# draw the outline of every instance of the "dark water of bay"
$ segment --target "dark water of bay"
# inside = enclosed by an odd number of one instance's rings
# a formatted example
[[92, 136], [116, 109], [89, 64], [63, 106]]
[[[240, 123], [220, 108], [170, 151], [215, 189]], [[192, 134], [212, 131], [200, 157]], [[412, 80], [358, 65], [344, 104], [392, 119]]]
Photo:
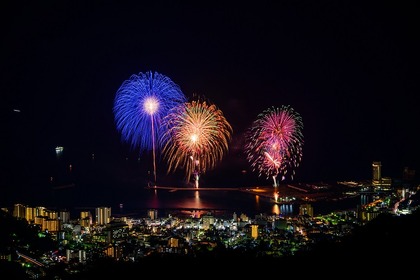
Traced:
[[[150, 179], [142, 167], [136, 163], [132, 164], [126, 161], [104, 162], [94, 160], [96, 162], [54, 162], [49, 165], [44, 164], [38, 166], [32, 163], [24, 170], [13, 169], [14, 174], [8, 173], [9, 180], [2, 180], [3, 191], [0, 200], [0, 207], [11, 207], [16, 203], [21, 203], [33, 207], [40, 206], [60, 210], [69, 210], [75, 215], [82, 210], [87, 209], [93, 210], [97, 207], [111, 207], [113, 214], [140, 216], [146, 216], [149, 209], [157, 209], [161, 216], [165, 216], [172, 211], [207, 211], [231, 217], [233, 213], [240, 214], [245, 214], [252, 217], [258, 214], [274, 214], [286, 216], [296, 215], [300, 209], [298, 203], [278, 204], [269, 198], [239, 191], [225, 190], [208, 191], [204, 190], [181, 190], [173, 191], [160, 189], [156, 190], [145, 188]], [[220, 171], [211, 179], [211, 174], [203, 177], [202, 183], [205, 187], [232, 188], [257, 186], [261, 181], [251, 179], [253, 174], [242, 175], [241, 169], [231, 169], [224, 172]], [[312, 203], [315, 214], [326, 214], [332, 211], [354, 209], [361, 203], [361, 197], [341, 201]], [[168, 186], [181, 186], [180, 181], [169, 178], [161, 183]], [[287, 189], [280, 189], [280, 195], [288, 196]]]
[[[158, 210], [159, 216], [162, 217], [172, 213], [181, 213], [194, 215], [197, 212], [203, 213], [210, 212], [218, 216], [228, 217], [232, 217], [233, 213], [239, 214], [245, 214], [250, 217], [260, 214], [274, 214], [284, 216], [293, 216], [299, 214], [299, 202], [279, 204], [267, 197], [239, 191], [229, 190], [217, 190], [213, 191], [205, 190], [181, 190], [173, 191], [161, 189], [148, 189], [140, 187], [136, 189], [114, 189], [114, 192], [109, 192], [110, 188], [106, 188], [92, 192], [74, 187], [70, 187], [66, 189], [54, 190], [51, 194], [50, 200], [45, 202], [50, 208], [59, 209], [68, 209], [75, 215], [83, 210], [89, 210], [94, 211], [94, 207], [111, 207], [113, 215], [124, 215], [136, 217], [147, 217], [147, 210], [154, 209]], [[321, 215], [337, 211], [354, 209], [361, 204], [361, 198], [358, 196], [353, 198], [337, 201], [323, 201], [311, 203], [314, 210], [314, 214]], [[280, 190], [280, 193], [287, 194], [287, 190]]]

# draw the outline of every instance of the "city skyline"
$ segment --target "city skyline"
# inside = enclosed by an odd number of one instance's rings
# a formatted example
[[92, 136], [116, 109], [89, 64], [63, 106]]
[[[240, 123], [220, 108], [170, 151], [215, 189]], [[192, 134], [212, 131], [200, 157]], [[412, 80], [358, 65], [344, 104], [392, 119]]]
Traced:
[[121, 142], [112, 111], [114, 99], [119, 87], [130, 75], [148, 71], [158, 71], [173, 80], [189, 99], [195, 94], [203, 95], [220, 108], [233, 129], [229, 152], [213, 173], [236, 174], [251, 169], [244, 152], [244, 133], [261, 112], [271, 107], [291, 106], [302, 116], [304, 140], [301, 163], [296, 170], [295, 181], [371, 178], [371, 162], [382, 161], [384, 176], [401, 177], [405, 167], [418, 171], [420, 151], [416, 139], [419, 116], [414, 97], [418, 91], [413, 60], [417, 52], [418, 39], [414, 37], [417, 7], [408, 3], [362, 3], [298, 2], [265, 3], [255, 6], [226, 4], [206, 7], [185, 4], [128, 2], [124, 3], [34, 3], [20, 4], [7, 2], [2, 4], [4, 43], [1, 47], [2, 58], [0, 91], [4, 97], [1, 107], [5, 143], [2, 147], [1, 184], [5, 188], [31, 173], [31, 167], [46, 173], [41, 167], [54, 169], [55, 146], [64, 146], [64, 155], [86, 159], [94, 155], [98, 160], [106, 158], [111, 164], [127, 157], [150, 163], [152, 155], [132, 148]]

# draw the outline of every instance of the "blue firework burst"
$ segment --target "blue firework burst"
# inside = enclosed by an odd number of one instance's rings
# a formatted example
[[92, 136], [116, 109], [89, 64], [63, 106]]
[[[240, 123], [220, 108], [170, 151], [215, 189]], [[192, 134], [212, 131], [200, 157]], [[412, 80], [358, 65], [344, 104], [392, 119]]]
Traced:
[[160, 148], [160, 146], [155, 147], [155, 143], [162, 145], [160, 139], [164, 132], [160, 121], [166, 116], [171, 109], [183, 103], [187, 100], [179, 86], [166, 76], [156, 72], [149, 71], [145, 73], [133, 74], [129, 79], [124, 81], [118, 90], [115, 97], [113, 110], [117, 129], [121, 134], [122, 141], [129, 143], [132, 149], [138, 148], [140, 152], [145, 152]]

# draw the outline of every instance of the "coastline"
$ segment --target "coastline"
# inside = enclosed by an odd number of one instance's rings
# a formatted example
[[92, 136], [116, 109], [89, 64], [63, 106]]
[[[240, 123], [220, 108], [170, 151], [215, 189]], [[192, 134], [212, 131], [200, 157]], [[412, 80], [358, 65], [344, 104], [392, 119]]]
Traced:
[[166, 190], [170, 192], [185, 191], [191, 191], [202, 192], [211, 191], [236, 191], [252, 195], [258, 198], [262, 198], [270, 203], [279, 205], [290, 204], [298, 205], [302, 204], [321, 203], [325, 203], [325, 204], [343, 201], [358, 198], [360, 195], [358, 188], [346, 186], [338, 183], [322, 183], [310, 184], [284, 184], [277, 186], [267, 186], [269, 185], [250, 187], [201, 187], [197, 188], [191, 187], [177, 187], [159, 186], [145, 187], [146, 189], [153, 190]]

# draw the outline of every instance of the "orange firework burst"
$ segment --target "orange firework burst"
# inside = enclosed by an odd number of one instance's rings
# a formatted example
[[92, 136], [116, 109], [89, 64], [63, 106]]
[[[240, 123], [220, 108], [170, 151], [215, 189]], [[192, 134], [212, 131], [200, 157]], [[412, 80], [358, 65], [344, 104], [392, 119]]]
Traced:
[[224, 155], [228, 150], [228, 146], [233, 131], [231, 126], [224, 116], [222, 111], [215, 105], [199, 99], [178, 107], [168, 114], [163, 123], [167, 128], [164, 138], [165, 142], [163, 149], [163, 155], [168, 163], [168, 173], [173, 172], [181, 167], [185, 169], [185, 177], [187, 181], [193, 174], [194, 176], [196, 187], [198, 187], [199, 176], [209, 170], [214, 169], [217, 164], [221, 161]]

